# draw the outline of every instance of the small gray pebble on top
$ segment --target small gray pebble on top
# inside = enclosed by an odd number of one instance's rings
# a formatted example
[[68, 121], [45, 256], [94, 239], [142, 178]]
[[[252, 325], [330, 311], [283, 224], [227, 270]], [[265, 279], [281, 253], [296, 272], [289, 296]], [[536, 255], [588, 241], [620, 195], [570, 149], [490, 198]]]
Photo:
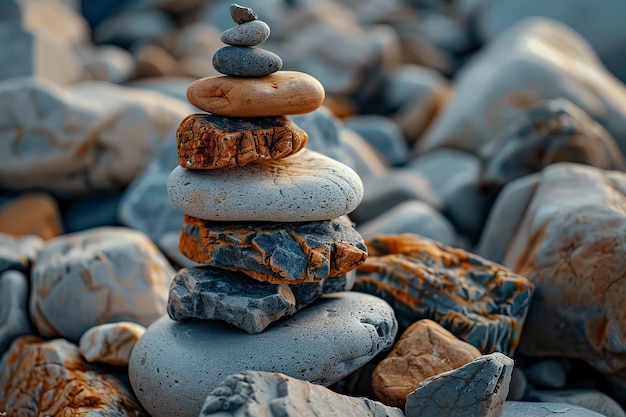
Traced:
[[241, 6], [237, 4], [232, 4], [230, 7], [230, 13], [233, 20], [235, 23], [240, 24], [255, 20], [258, 18], [257, 14], [251, 9], [247, 7]]

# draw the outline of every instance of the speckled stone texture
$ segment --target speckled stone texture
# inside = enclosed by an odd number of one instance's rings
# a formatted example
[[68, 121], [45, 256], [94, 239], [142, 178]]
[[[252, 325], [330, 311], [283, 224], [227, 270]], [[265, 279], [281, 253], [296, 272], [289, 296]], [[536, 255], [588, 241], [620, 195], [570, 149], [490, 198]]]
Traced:
[[378, 354], [391, 346], [397, 333], [397, 323], [390, 305], [379, 298], [355, 292], [345, 292], [324, 296], [308, 307], [290, 317], [276, 323], [261, 333], [252, 335], [219, 321], [196, 320], [174, 321], [165, 316], [153, 324], [135, 346], [129, 364], [129, 375], [134, 390], [141, 402], [152, 417], [197, 417], [208, 394], [227, 376], [248, 370], [278, 372], [316, 384], [328, 386], [355, 371], [373, 359]]
[[231, 77], [261, 77], [269, 75], [281, 69], [283, 64], [282, 60], [279, 56], [272, 52], [261, 48], [250, 46], [225, 46], [214, 53], [212, 60], [212, 64], [216, 71]]
[[547, 356], [577, 358], [585, 361], [606, 375], [613, 375], [615, 383], [626, 391], [626, 317], [624, 313], [624, 302], [626, 295], [626, 180], [626, 174], [618, 171], [605, 171], [579, 164], [562, 163], [551, 165], [543, 170], [539, 184], [512, 240], [508, 242], [506, 255], [503, 263], [532, 281], [536, 288], [520, 347], [522, 353], [532, 356]]
[[461, 367], [432, 377], [423, 382], [416, 390], [407, 396], [405, 411], [407, 417], [452, 416], [495, 417], [500, 417], [507, 395], [514, 363], [512, 359], [500, 353], [496, 352], [479, 358]]
[[185, 215], [179, 243], [179, 251], [192, 261], [221, 268], [237, 270], [257, 280], [277, 284], [285, 283], [294, 284], [321, 280], [330, 277], [338, 276], [356, 268], [364, 262], [367, 256], [367, 249], [362, 239], [345, 216], [328, 221], [287, 223], [242, 223], [210, 222]]
[[25, 275], [18, 271], [14, 271], [10, 270], [0, 274], [0, 358], [16, 337], [22, 335], [31, 334], [28, 311], [28, 281]]
[[88, 362], [95, 362], [117, 366], [127, 366], [130, 355], [134, 346], [139, 339], [145, 332], [146, 328], [137, 323], [129, 322], [115, 322], [92, 327], [81, 336], [79, 343], [79, 350], [82, 356]]
[[385, 404], [398, 407], [404, 407], [407, 395], [414, 391], [420, 383], [430, 377], [465, 365], [481, 356], [481, 352], [468, 343], [461, 341], [438, 324], [425, 318], [413, 324], [405, 331], [394, 345], [390, 353], [377, 365], [372, 374], [372, 389], [378, 398]]
[[44, 245], [44, 241], [41, 237], [33, 235], [18, 237], [6, 234], [0, 232], [0, 273], [9, 270], [25, 271], [29, 269], [34, 261], [40, 248]]
[[317, 79], [303, 72], [291, 71], [279, 71], [263, 77], [245, 78], [222, 76], [214, 76], [200, 79], [193, 82], [187, 89], [187, 97], [190, 103], [202, 110], [217, 115], [232, 117], [265, 117], [309, 113], [321, 106], [325, 97], [324, 87]]
[[253, 371], [249, 371], [228, 376], [209, 394], [204, 403], [200, 417], [229, 417], [254, 416], [277, 417], [310, 417], [323, 416], [360, 417], [404, 417], [404, 413], [398, 408], [388, 407], [381, 403], [364, 397], [354, 397], [338, 394], [324, 387], [277, 373]]
[[291, 222], [323, 221], [348, 214], [359, 204], [363, 195], [363, 185], [359, 176], [348, 166], [314, 151], [304, 149], [294, 155], [277, 160], [260, 163], [250, 163], [245, 166], [219, 170], [188, 170], [177, 166], [172, 172], [168, 180], [168, 194], [173, 205], [187, 215], [206, 220], [235, 222], [240, 221]]
[[246, 22], [226, 30], [221, 34], [220, 39], [224, 44], [235, 46], [252, 46], [260, 44], [266, 41], [270, 34], [270, 27], [264, 21], [258, 20], [255, 20]]
[[30, 315], [35, 325], [42, 335], [49, 337], [61, 336], [73, 341], [78, 341], [84, 332], [95, 325], [119, 321], [131, 321], [147, 326], [166, 312], [169, 283], [174, 275], [174, 270], [152, 242], [142, 233], [129, 228], [105, 227], [60, 236], [50, 240], [39, 252], [31, 277]]
[[357, 277], [354, 289], [380, 296], [392, 305], [401, 327], [405, 328], [418, 320], [428, 318], [438, 323], [457, 337], [475, 346], [482, 353], [501, 352], [511, 355], [518, 345], [534, 286], [525, 278], [501, 266], [461, 249], [447, 247], [439, 243], [410, 234], [398, 235], [382, 235], [365, 242], [369, 252], [368, 260], [357, 269]]
[[608, 131], [581, 109], [570, 101], [562, 99], [543, 100], [533, 104], [526, 112], [510, 122], [497, 136], [481, 148], [482, 165], [480, 179], [481, 186], [498, 189], [515, 179], [531, 173], [541, 171], [544, 167], [557, 162], [575, 162], [606, 169], [626, 170], [626, 161], [615, 140]]
[[193, 114], [186, 117], [177, 128], [176, 136], [178, 159], [180, 166], [189, 169], [207, 169], [228, 168], [245, 165], [251, 162], [280, 159], [298, 152], [306, 145], [308, 137], [307, 133], [286, 117], [280, 116], [269, 118], [240, 119], [215, 116], [207, 114]]
[[62, 339], [47, 341], [35, 336], [18, 337], [0, 363], [0, 405], [4, 405], [3, 411], [9, 416], [80, 416], [85, 415], [107, 417], [148, 417], [132, 394], [111, 374], [85, 362], [80, 356], [78, 347]]

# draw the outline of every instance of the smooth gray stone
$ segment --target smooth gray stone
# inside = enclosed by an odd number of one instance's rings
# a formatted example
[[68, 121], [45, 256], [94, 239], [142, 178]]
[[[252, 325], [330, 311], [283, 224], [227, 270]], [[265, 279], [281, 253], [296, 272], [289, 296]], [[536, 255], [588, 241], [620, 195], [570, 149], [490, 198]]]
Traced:
[[358, 133], [366, 141], [392, 166], [401, 166], [407, 164], [410, 153], [408, 144], [397, 124], [387, 117], [379, 115], [356, 115], [344, 119], [344, 126]]
[[236, 77], [260, 77], [268, 75], [280, 70], [283, 64], [281, 58], [273, 52], [260, 48], [249, 46], [225, 46], [214, 53], [212, 61], [215, 70], [226, 75]]
[[599, 413], [608, 417], [626, 417], [626, 414], [620, 405], [612, 398], [600, 391], [589, 389], [573, 389], [571, 390], [551, 390], [541, 391], [531, 390], [527, 396], [527, 400], [534, 401], [569, 404], [585, 408]]
[[339, 394], [327, 388], [281, 374], [255, 371], [249, 371], [238, 374], [234, 374], [227, 377], [207, 396], [199, 417], [229, 417], [260, 416], [267, 417], [306, 417], [329, 416], [354, 417], [404, 417], [404, 413], [399, 408], [387, 406], [379, 402], [363, 397], [353, 397]]
[[254, 46], [262, 43], [266, 41], [270, 34], [270, 27], [263, 20], [251, 20], [253, 21], [246, 22], [222, 32], [220, 39], [225, 44], [233, 46]]
[[525, 372], [529, 382], [535, 386], [553, 389], [562, 389], [566, 386], [569, 369], [571, 365], [566, 359], [545, 359], [525, 368]]
[[10, 270], [0, 274], [0, 357], [17, 336], [31, 334], [32, 332], [29, 322], [28, 309], [28, 282], [26, 276], [22, 273], [14, 270]]
[[41, 237], [34, 235], [29, 235], [21, 237], [17, 237], [0, 232], [0, 273], [9, 270], [25, 271], [31, 266], [35, 259], [39, 250], [43, 246], [45, 242]]
[[323, 296], [307, 308], [255, 335], [250, 335], [220, 321], [190, 320], [175, 322], [166, 315], [152, 325], [134, 347], [129, 364], [129, 377], [137, 397], [152, 417], [198, 417], [206, 396], [227, 376], [248, 370], [279, 372], [317, 384], [328, 386], [358, 369], [392, 344], [397, 332], [397, 322], [390, 306], [380, 298], [354, 292], [346, 292]]
[[324, 294], [329, 294], [339, 292], [347, 291], [351, 291], [354, 285], [356, 277], [356, 270], [352, 270], [338, 277], [331, 277], [327, 278], [322, 281], [322, 289]]
[[407, 396], [405, 411], [407, 417], [454, 416], [467, 416], [478, 417], [499, 416], [508, 393], [511, 376], [514, 364], [512, 359], [498, 352], [480, 357], [459, 368], [430, 377], [421, 383], [418, 388]]
[[507, 397], [507, 401], [517, 401], [522, 400], [525, 398], [528, 386], [528, 382], [524, 370], [520, 366], [515, 366], [512, 373], [511, 382], [509, 388], [509, 392]]
[[533, 402], [506, 401], [504, 405], [500, 417], [607, 417], [588, 409], [568, 404], [561, 403]]
[[258, 15], [251, 8], [239, 5], [235, 3], [231, 5], [229, 9], [231, 17], [236, 24], [241, 24], [252, 21], [258, 19]]

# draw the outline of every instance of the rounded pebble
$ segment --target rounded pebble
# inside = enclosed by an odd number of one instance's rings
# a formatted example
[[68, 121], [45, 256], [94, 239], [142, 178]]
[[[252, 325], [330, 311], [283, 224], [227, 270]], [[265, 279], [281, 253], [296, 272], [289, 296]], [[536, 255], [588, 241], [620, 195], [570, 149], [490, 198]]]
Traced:
[[223, 43], [233, 46], [254, 46], [262, 43], [266, 41], [270, 34], [270, 28], [264, 21], [258, 20], [252, 20], [254, 21], [247, 22], [234, 27], [227, 30], [222, 33], [220, 38]]
[[241, 24], [258, 19], [258, 15], [250, 8], [246, 7], [236, 4], [232, 4], [230, 7], [230, 14], [234, 22], [238, 24]]
[[262, 77], [273, 73], [280, 70], [283, 64], [281, 58], [272, 52], [264, 49], [250, 46], [227, 46], [218, 50], [213, 56], [212, 62], [216, 71], [229, 76], [238, 77]]

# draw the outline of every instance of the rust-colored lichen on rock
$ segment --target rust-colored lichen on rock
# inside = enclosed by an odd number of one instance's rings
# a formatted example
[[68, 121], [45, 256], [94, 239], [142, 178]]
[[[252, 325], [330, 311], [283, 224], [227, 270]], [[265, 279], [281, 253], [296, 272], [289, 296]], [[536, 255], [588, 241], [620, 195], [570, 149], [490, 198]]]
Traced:
[[232, 118], [215, 116], [207, 114], [190, 114], [180, 124], [176, 133], [179, 165], [188, 169], [210, 169], [229, 168], [237, 166], [243, 166], [251, 162], [260, 162], [279, 159], [292, 155], [304, 148], [308, 139], [308, 134], [285, 116], [258, 118]]
[[232, 270], [238, 270], [259, 281], [281, 284], [296, 284], [304, 282], [315, 282], [330, 277], [339, 276], [354, 269], [363, 263], [367, 256], [367, 250], [361, 236], [352, 227], [349, 221], [341, 219], [315, 222], [285, 223], [234, 223], [212, 222], [185, 215], [179, 242], [179, 251], [192, 261]]
[[412, 234], [379, 236], [367, 242], [369, 256], [366, 262], [357, 269], [357, 277], [354, 289], [382, 297], [394, 307], [400, 326], [406, 328], [416, 321], [427, 318], [437, 322], [456, 336], [475, 346], [484, 354], [499, 351], [511, 356], [518, 344], [534, 286], [525, 278], [514, 273], [502, 266], [460, 249], [452, 248]]
[[62, 339], [49, 341], [33, 336], [25, 336], [17, 339], [5, 354], [0, 363], [0, 405], [8, 416], [34, 415], [41, 416], [69, 416], [86, 415], [90, 412], [97, 412], [103, 415], [123, 415], [131, 417], [148, 417], [131, 394], [112, 376], [82, 360], [78, 351], [78, 347]]

